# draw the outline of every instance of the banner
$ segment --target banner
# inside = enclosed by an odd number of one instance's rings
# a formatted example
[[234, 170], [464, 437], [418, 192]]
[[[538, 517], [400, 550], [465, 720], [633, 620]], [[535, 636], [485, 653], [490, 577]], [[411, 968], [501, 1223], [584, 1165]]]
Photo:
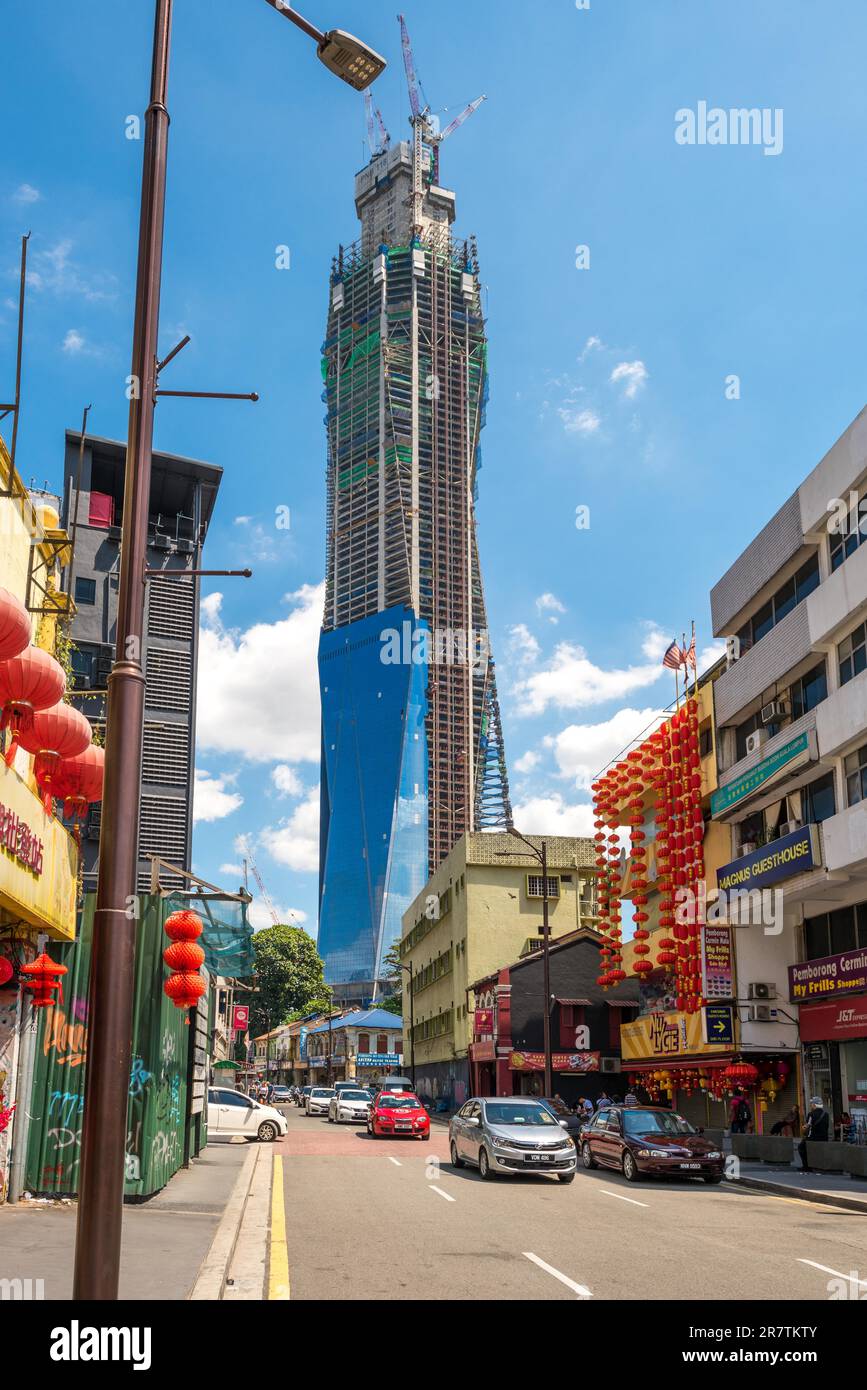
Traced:
[[815, 825], [807, 825], [717, 869], [717, 884], [721, 891], [760, 889], [787, 877], [809, 871], [821, 863]]
[[790, 1000], [796, 1002], [826, 996], [863, 992], [867, 991], [867, 950], [862, 949], [788, 966]]
[[249, 1005], [235, 1005], [233, 1009], [232, 1020], [232, 1026], [235, 1031], [239, 1033], [243, 1033], [247, 1031], [249, 1027]]
[[[552, 1053], [552, 1070], [559, 1073], [570, 1072], [576, 1074], [583, 1074], [600, 1071], [600, 1052]], [[543, 1052], [513, 1051], [510, 1056], [510, 1069], [518, 1071], [545, 1071], [545, 1056]]]
[[707, 1000], [726, 999], [734, 998], [733, 959], [731, 929], [726, 925], [706, 924], [702, 930], [703, 995]]
[[867, 996], [860, 996], [850, 1000], [803, 1007], [800, 1012], [800, 1031], [802, 1042], [811, 1042], [867, 1038]]
[[493, 1033], [493, 1008], [480, 1008], [475, 1010], [474, 1019], [474, 1031], [476, 1035], [485, 1034]]
[[621, 1053], [624, 1061], [646, 1059], [666, 1059], [715, 1053], [725, 1050], [720, 1044], [709, 1044], [704, 1041], [702, 1012], [689, 1014], [674, 1011], [647, 1015], [621, 1026]]

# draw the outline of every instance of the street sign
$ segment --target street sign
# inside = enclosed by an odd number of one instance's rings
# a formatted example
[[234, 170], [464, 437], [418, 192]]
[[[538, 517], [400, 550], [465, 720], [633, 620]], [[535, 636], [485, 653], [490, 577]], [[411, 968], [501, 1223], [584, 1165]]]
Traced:
[[703, 1008], [704, 1036], [706, 1043], [718, 1046], [734, 1046], [734, 1028], [733, 1009], [731, 1005], [708, 1005]]
[[733, 972], [733, 959], [731, 929], [726, 925], [706, 924], [702, 929], [702, 953], [703, 987], [704, 996], [709, 999], [731, 999], [734, 993]]
[[249, 1025], [249, 1005], [235, 1005], [233, 1009], [232, 1022], [232, 1026], [235, 1031], [241, 1033], [248, 1031]]

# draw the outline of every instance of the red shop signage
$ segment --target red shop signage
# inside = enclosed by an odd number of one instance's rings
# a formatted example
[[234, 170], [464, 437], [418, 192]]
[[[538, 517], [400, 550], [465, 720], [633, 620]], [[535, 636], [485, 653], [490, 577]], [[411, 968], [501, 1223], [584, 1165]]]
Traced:
[[493, 1033], [493, 1008], [477, 1008], [474, 1014], [474, 1031], [475, 1035]]
[[861, 995], [819, 1005], [802, 1006], [800, 1012], [800, 1032], [802, 1042], [812, 1042], [867, 1037], [867, 995]]
[[[572, 1072], [582, 1074], [599, 1071], [600, 1052], [563, 1053], [555, 1052], [552, 1056], [552, 1070], [556, 1072]], [[513, 1051], [510, 1056], [510, 1069], [521, 1071], [543, 1071], [545, 1064], [544, 1052]]]

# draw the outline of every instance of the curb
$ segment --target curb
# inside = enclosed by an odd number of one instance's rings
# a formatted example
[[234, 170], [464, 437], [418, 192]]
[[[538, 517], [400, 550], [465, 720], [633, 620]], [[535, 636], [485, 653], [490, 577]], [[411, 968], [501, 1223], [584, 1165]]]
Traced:
[[208, 1252], [203, 1261], [188, 1297], [188, 1301], [220, 1301], [224, 1296], [228, 1271], [235, 1249], [260, 1150], [259, 1145], [252, 1145], [241, 1168]]
[[793, 1187], [761, 1179], [740, 1177], [728, 1180], [732, 1186], [740, 1186], [766, 1192], [776, 1196], [787, 1196], [820, 1205], [833, 1206], [867, 1215], [867, 1201], [861, 1199], [816, 1192], [812, 1190]]

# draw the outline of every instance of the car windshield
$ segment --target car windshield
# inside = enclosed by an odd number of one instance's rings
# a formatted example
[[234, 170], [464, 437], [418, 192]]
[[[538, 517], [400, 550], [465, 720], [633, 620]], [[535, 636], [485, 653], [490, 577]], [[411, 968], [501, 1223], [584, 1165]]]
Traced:
[[622, 1112], [622, 1119], [627, 1135], [636, 1136], [655, 1134], [672, 1135], [683, 1135], [695, 1133], [693, 1126], [681, 1116], [673, 1112], [661, 1111], [637, 1110], [631, 1108]]
[[517, 1103], [489, 1103], [485, 1107], [485, 1116], [488, 1122], [495, 1125], [528, 1126], [554, 1126], [556, 1122], [550, 1111], [537, 1102]]
[[402, 1109], [414, 1109], [419, 1108], [419, 1102], [416, 1098], [395, 1094], [393, 1095], [384, 1095], [380, 1097], [379, 1104], [380, 1108], [397, 1110]]
[[345, 1090], [340, 1093], [340, 1098], [345, 1100], [362, 1101], [369, 1101], [371, 1098], [368, 1092], [361, 1090]]
[[555, 1114], [562, 1115], [569, 1115], [569, 1110], [565, 1103], [560, 1099], [552, 1098], [543, 1098], [539, 1103], [548, 1108]]
[[333, 1089], [325, 1088], [314, 1088], [311, 1092], [312, 1097], [318, 1098], [331, 1097], [337, 1094]]

